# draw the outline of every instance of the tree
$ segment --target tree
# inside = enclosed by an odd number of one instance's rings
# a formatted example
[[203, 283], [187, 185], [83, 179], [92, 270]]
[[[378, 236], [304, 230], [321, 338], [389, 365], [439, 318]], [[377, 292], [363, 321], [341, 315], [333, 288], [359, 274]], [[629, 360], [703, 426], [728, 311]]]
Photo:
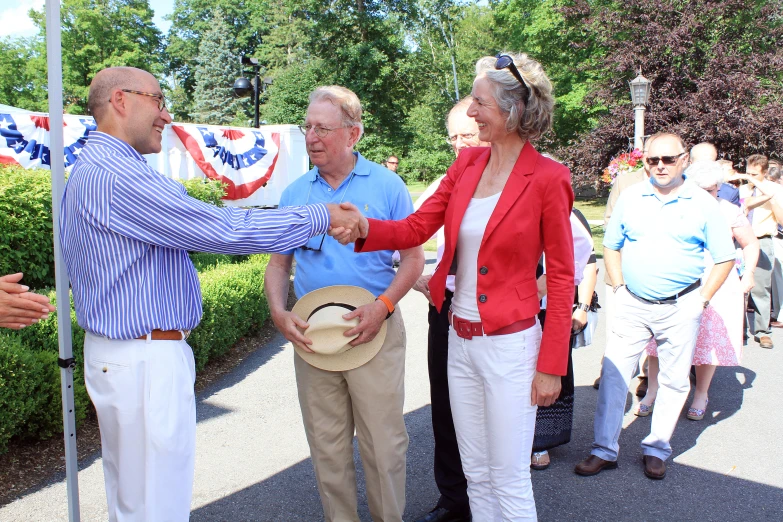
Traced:
[[239, 58], [232, 50], [228, 38], [227, 25], [220, 13], [216, 11], [209, 30], [203, 35], [196, 60], [197, 65], [195, 71], [196, 84], [193, 99], [193, 110], [190, 115], [195, 122], [221, 125], [230, 123], [238, 119], [243, 123], [246, 119], [245, 102], [234, 95], [232, 87], [234, 82], [241, 70]]
[[496, 30], [505, 50], [526, 53], [541, 63], [554, 87], [556, 106], [552, 133], [542, 139], [542, 146], [548, 147], [569, 145], [579, 134], [589, 131], [595, 126], [598, 115], [606, 109], [599, 104], [585, 107], [585, 99], [594, 89], [603, 72], [601, 57], [602, 49], [597, 46], [596, 35], [578, 16], [565, 17], [562, 10], [570, 4], [571, 0], [497, 0], [492, 3]]
[[621, 4], [605, 4], [576, 0], [564, 12], [565, 16], [588, 26], [605, 53], [601, 66], [608, 73], [587, 102], [591, 107], [606, 107], [596, 127], [571, 146], [561, 148], [557, 153], [571, 167], [576, 185], [592, 185], [611, 157], [628, 149], [629, 139], [633, 134], [633, 120], [627, 84], [638, 72], [639, 66], [652, 83], [652, 94], [646, 118], [646, 133], [665, 131], [678, 133], [690, 144], [708, 140], [716, 145], [721, 157], [729, 158], [737, 164], [745, 157], [756, 152], [780, 157], [783, 152], [783, 98], [782, 84], [783, 56], [779, 50], [783, 41], [783, 25], [779, 0], [627, 0]]
[[265, 35], [268, 28], [267, 17], [267, 0], [257, 0], [246, 2], [237, 2], [233, 0], [176, 0], [173, 12], [166, 18], [172, 22], [167, 39], [165, 72], [172, 77], [179, 104], [173, 108], [173, 116], [179, 120], [187, 120], [193, 111], [194, 95], [196, 83], [196, 62], [203, 39], [212, 26], [215, 13], [219, 13], [225, 25], [224, 39], [230, 43], [234, 53], [240, 56], [254, 56], [256, 49]]
[[12, 39], [6, 38], [0, 40], [0, 103], [34, 111], [47, 111], [47, 94], [43, 83], [35, 81], [39, 78], [31, 64], [35, 57], [35, 39], [23, 38]]
[[[146, 70], [154, 74], [160, 74], [162, 70], [160, 55], [162, 49], [161, 34], [152, 21], [153, 13], [147, 0], [63, 0], [61, 10], [61, 25], [64, 104], [69, 113], [85, 114], [87, 110], [87, 96], [90, 82], [97, 72], [107, 67], [118, 66], [130, 66]], [[45, 18], [44, 10], [39, 11], [31, 10], [30, 15], [40, 32], [35, 44], [35, 66], [38, 76], [38, 85], [45, 85], [46, 71]]]

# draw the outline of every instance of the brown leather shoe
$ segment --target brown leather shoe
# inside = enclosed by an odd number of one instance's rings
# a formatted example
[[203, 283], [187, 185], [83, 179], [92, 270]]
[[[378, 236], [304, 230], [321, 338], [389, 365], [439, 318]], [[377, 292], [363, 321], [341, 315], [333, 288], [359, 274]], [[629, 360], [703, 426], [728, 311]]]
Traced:
[[636, 396], [642, 398], [646, 395], [648, 388], [648, 381], [647, 377], [639, 377], [639, 384], [636, 390]]
[[616, 461], [608, 461], [600, 458], [594, 455], [590, 455], [590, 456], [575, 466], [575, 473], [582, 476], [590, 476], [595, 475], [606, 469], [614, 469], [618, 466]]
[[758, 339], [759, 346], [762, 348], [768, 349], [772, 349], [773, 347], [773, 342], [770, 336], [763, 336]]
[[770, 323], [770, 327], [779, 328], [783, 328], [783, 322], [775, 321], [771, 321]]
[[646, 455], [643, 457], [644, 469], [644, 473], [649, 479], [660, 480], [664, 478], [666, 474], [666, 466], [664, 461], [657, 457]]

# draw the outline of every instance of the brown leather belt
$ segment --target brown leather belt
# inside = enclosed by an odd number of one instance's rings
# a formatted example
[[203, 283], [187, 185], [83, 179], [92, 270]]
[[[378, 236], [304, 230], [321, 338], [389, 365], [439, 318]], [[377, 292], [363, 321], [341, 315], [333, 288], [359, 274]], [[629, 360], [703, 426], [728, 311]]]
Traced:
[[[189, 331], [177, 330], [164, 330], [156, 329], [151, 332], [151, 340], [183, 340], [187, 338]], [[139, 340], [146, 340], [148, 335], [143, 335], [137, 338]]]
[[483, 327], [481, 322], [473, 322], [457, 317], [449, 309], [448, 316], [449, 322], [452, 326], [459, 337], [470, 340], [475, 336], [480, 336], [485, 335], [490, 336], [511, 334], [526, 330], [536, 324], [536, 317], [527, 318], [513, 323], [490, 333], [484, 333]]

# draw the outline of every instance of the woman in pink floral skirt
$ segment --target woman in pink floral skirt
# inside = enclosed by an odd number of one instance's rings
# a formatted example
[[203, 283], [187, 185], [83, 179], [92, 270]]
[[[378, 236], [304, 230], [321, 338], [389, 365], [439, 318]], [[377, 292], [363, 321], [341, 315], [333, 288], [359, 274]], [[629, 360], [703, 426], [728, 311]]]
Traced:
[[[696, 367], [696, 389], [686, 417], [691, 420], [702, 420], [705, 414], [708, 402], [708, 391], [717, 366], [735, 366], [740, 364], [743, 344], [743, 323], [746, 295], [754, 285], [753, 274], [759, 255], [759, 244], [747, 218], [741, 208], [725, 200], [719, 200], [720, 207], [735, 239], [742, 249], [737, 261], [737, 270], [733, 270], [725, 282], [714, 296], [702, 317], [697, 339], [693, 363]], [[724, 179], [724, 174], [718, 162], [705, 161], [692, 164], [684, 173], [687, 179], [717, 198], [717, 192]], [[648, 416], [653, 409], [658, 387], [657, 377], [658, 369], [657, 346], [652, 340], [647, 347], [649, 359], [648, 391], [634, 412], [638, 416]], [[707, 264], [702, 280], [708, 277], [712, 264], [709, 253], [705, 252]]]

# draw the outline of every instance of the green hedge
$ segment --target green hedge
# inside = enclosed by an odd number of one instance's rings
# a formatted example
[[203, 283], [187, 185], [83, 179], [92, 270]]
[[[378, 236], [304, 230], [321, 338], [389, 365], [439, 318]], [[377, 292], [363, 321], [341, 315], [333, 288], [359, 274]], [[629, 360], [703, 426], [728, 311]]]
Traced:
[[0, 164], [0, 274], [24, 272], [24, 284], [34, 288], [40, 288], [54, 285], [54, 257], [52, 237], [52, 215], [51, 180], [49, 171], [38, 169], [26, 170], [20, 167], [4, 165]]
[[[58, 355], [58, 344], [56, 314], [48, 319], [19, 331], [0, 330], [0, 453], [5, 453], [10, 437], [45, 439], [62, 432], [62, 413], [59, 369], [56, 363]], [[242, 337], [256, 330], [269, 316], [269, 309], [263, 291], [263, 279], [269, 255], [251, 255], [242, 263], [216, 263], [212, 268], [199, 273], [203, 297], [203, 320], [187, 340], [193, 349], [198, 371], [203, 369], [210, 360], [225, 353]], [[73, 351], [77, 364], [74, 373], [74, 390], [77, 422], [84, 419], [89, 407], [89, 399], [84, 385], [83, 368], [83, 352], [84, 332], [77, 324], [73, 308], [71, 312]], [[55, 291], [49, 291], [48, 295], [55, 302]]]
[[[24, 272], [24, 283], [32, 288], [54, 287], [54, 255], [52, 235], [51, 171], [40, 169], [26, 169], [16, 166], [0, 164], [0, 274]], [[192, 179], [183, 183], [190, 196], [205, 202], [221, 206], [224, 189], [222, 182], [203, 179]]]

